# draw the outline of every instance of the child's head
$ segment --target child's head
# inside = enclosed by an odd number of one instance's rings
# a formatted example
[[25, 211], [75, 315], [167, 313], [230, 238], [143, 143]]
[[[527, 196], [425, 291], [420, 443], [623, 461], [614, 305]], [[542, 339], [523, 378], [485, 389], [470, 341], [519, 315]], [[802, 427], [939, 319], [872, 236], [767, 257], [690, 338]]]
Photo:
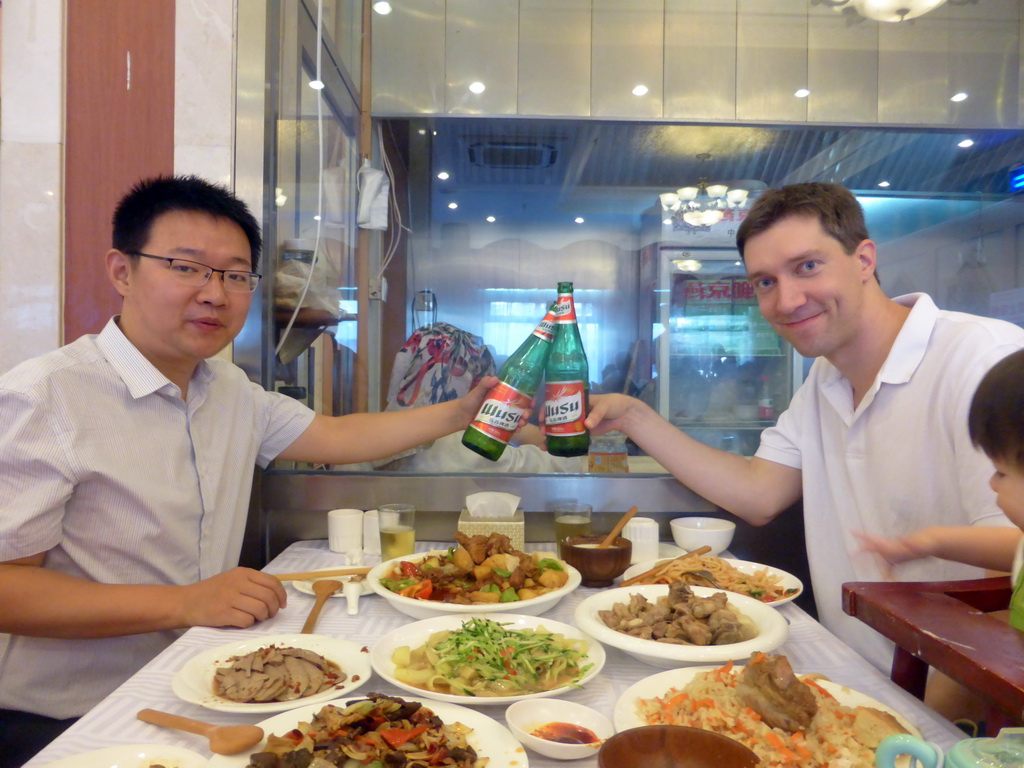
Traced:
[[984, 376], [972, 400], [968, 420], [969, 434], [973, 444], [982, 450], [993, 461], [996, 471], [990, 483], [998, 496], [997, 503], [1013, 522], [1024, 529], [1024, 350], [1018, 350], [1000, 361]]

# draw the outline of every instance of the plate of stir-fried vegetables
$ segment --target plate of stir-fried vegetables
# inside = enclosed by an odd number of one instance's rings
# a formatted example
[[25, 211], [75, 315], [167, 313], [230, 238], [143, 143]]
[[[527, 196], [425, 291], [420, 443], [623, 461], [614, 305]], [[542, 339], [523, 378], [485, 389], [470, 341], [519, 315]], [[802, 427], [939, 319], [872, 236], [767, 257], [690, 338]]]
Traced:
[[460, 615], [440, 616], [412, 623], [381, 638], [371, 650], [371, 663], [377, 674], [401, 689], [442, 701], [474, 705], [506, 705], [518, 700], [560, 695], [581, 687], [596, 676], [604, 666], [606, 653], [599, 643], [573, 626], [535, 616], [500, 614], [469, 617]]
[[520, 614], [538, 615], [551, 608], [580, 584], [581, 576], [577, 570], [550, 553], [527, 553], [511, 548], [508, 537], [501, 534], [469, 537], [457, 532], [457, 545], [446, 550], [418, 554], [386, 561], [374, 567], [366, 577], [370, 587], [400, 611], [415, 618], [426, 619], [440, 614], [514, 612]]
[[332, 703], [302, 707], [276, 716], [260, 723], [268, 737], [250, 753], [230, 756], [213, 755], [208, 768], [293, 768], [300, 765], [309, 768], [384, 768], [396, 765], [414, 768], [528, 768], [526, 752], [509, 731], [492, 718], [461, 706], [440, 702], [426, 702], [371, 693], [366, 699], [342, 699]]

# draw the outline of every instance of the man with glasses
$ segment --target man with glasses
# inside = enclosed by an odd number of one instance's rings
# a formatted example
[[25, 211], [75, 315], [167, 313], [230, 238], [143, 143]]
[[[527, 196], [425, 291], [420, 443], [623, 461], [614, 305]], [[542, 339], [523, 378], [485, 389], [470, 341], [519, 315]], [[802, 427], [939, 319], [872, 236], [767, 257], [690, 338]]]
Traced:
[[224, 189], [192, 176], [144, 180], [120, 201], [113, 218], [113, 247], [105, 256], [106, 273], [122, 299], [122, 310], [99, 332], [18, 366], [0, 378], [0, 633], [0, 679], [0, 766], [18, 766], [173, 641], [183, 629], [193, 626], [243, 627], [275, 615], [287, 598], [279, 581], [261, 572], [237, 566], [247, 514], [254, 464], [265, 466], [274, 458], [336, 465], [382, 458], [464, 428], [476, 414], [493, 376], [458, 401], [401, 412], [326, 417], [290, 398], [264, 390], [228, 361], [215, 358], [241, 331], [259, 280], [260, 231], [247, 206]]

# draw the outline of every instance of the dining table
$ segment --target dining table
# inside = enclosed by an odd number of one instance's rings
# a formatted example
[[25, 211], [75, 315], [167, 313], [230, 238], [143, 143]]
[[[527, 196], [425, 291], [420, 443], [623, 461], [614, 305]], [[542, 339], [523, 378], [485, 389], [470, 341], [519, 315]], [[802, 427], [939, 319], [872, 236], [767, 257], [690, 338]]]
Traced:
[[[209, 742], [201, 736], [151, 725], [136, 719], [139, 710], [154, 709], [218, 724], [254, 724], [274, 715], [215, 711], [176, 697], [171, 680], [193, 656], [242, 638], [299, 633], [315, 599], [289, 585], [287, 605], [275, 616], [245, 629], [196, 627], [190, 629], [25, 764], [27, 768], [41, 768], [69, 757], [120, 745], [174, 745], [210, 758]], [[796, 604], [790, 603], [777, 607], [789, 625], [788, 640], [776, 651], [786, 656], [797, 673], [817, 673], [888, 706], [916, 727], [924, 738], [947, 750], [966, 734], [897, 685]], [[358, 615], [348, 615], [346, 598], [329, 599], [315, 628], [316, 633], [349, 640], [370, 648], [380, 638], [414, 621], [376, 594], [366, 594], [360, 599]], [[606, 646], [607, 660], [601, 673], [582, 687], [559, 697], [596, 709], [611, 719], [616, 702], [629, 686], [664, 670], [643, 663], [617, 649]], [[265, 566], [265, 571], [278, 574], [349, 566], [348, 556], [330, 550], [326, 541], [295, 541]], [[599, 589], [580, 586], [543, 615], [570, 625], [577, 605]], [[340, 701], [362, 697], [371, 692], [416, 698], [374, 674], [371, 679]], [[520, 768], [527, 764], [540, 768], [554, 768], [560, 762], [526, 750]], [[505, 706], [488, 705], [473, 708], [504, 725]], [[417, 551], [444, 549], [451, 545], [446, 542], [417, 542]], [[525, 551], [553, 551], [553, 543], [526, 544]], [[597, 765], [596, 756], [573, 762], [580, 768]], [[367, 555], [364, 560], [367, 566], [379, 561], [379, 556]], [[425, 691], [421, 699], [430, 703]]]

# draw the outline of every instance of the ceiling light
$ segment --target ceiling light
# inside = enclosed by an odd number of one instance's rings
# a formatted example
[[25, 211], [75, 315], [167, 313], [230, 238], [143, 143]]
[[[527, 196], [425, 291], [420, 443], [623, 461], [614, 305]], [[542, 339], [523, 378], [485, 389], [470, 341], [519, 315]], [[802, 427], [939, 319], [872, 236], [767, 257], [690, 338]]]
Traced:
[[389, 14], [392, 10], [390, 3], [385, 0], [379, 0], [373, 3], [373, 10], [381, 15], [385, 15]]
[[805, 88], [799, 88], [794, 94], [795, 97], [800, 98], [805, 98], [810, 95], [810, 91]]
[[324, 88], [324, 83], [320, 80], [311, 80], [308, 86], [315, 90], [320, 90]]
[[449, 203], [448, 204], [448, 208], [454, 210], [458, 208], [458, 203], [456, 202], [451, 202]]
[[943, 4], [947, 0], [850, 0], [850, 2], [860, 15], [873, 20], [887, 22], [900, 22], [913, 19], [931, 11]]
[[420, 128], [422, 129], [418, 129], [419, 136], [420, 135], [425, 135], [426, 133], [426, 129]]
[[496, 219], [493, 215], [491, 216], [487, 216], [485, 220], [489, 223], [493, 223], [497, 220]]
[[890, 186], [890, 182], [888, 181], [880, 181], [877, 186], [884, 188], [886, 188]]
[[437, 178], [441, 180], [447, 180], [450, 176], [448, 172], [444, 171], [437, 173]]
[[963, 140], [958, 143], [958, 147], [963, 148], [968, 148], [974, 145], [975, 142], [971, 139], [968, 138]]
[[476, 94], [480, 94], [485, 91], [486, 87], [482, 82], [476, 81], [467, 86], [472, 93]]
[[968, 98], [968, 94], [965, 92], [959, 92], [955, 94], [949, 99], [953, 102], [962, 102]]
[[687, 272], [696, 272], [700, 270], [703, 264], [697, 259], [681, 259], [672, 261], [673, 266], [680, 271]]
[[574, 219], [575, 223], [580, 224], [584, 223], [585, 219], [582, 217], [577, 217]]
[[637, 96], [643, 96], [647, 94], [649, 89], [646, 85], [639, 84], [632, 89], [632, 93]]
[[[740, 187], [732, 188], [722, 183], [709, 184], [707, 176], [701, 176], [695, 186], [680, 187], [674, 192], [666, 192], [659, 195], [662, 211], [670, 215], [665, 225], [671, 225], [674, 221], [693, 227], [711, 226], [725, 219], [728, 212], [745, 208], [749, 197], [749, 190]], [[696, 156], [704, 164], [711, 158], [710, 154], [704, 153]]]

